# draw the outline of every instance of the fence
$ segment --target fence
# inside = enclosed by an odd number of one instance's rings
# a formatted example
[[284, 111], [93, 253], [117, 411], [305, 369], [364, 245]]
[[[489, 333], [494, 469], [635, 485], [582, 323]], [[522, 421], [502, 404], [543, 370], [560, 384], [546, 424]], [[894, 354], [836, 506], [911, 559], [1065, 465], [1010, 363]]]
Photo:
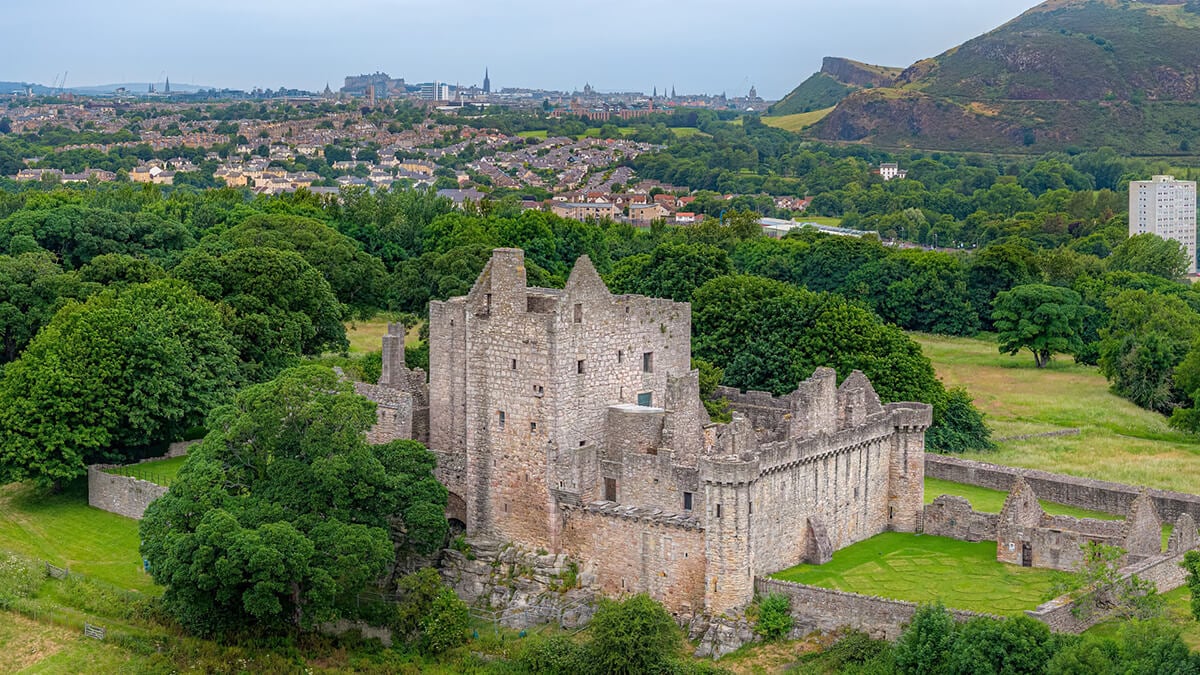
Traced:
[[113, 475], [128, 477], [144, 481], [165, 487], [169, 487], [175, 479], [175, 474], [161, 471], [157, 471], [137, 464], [105, 469], [105, 473]]

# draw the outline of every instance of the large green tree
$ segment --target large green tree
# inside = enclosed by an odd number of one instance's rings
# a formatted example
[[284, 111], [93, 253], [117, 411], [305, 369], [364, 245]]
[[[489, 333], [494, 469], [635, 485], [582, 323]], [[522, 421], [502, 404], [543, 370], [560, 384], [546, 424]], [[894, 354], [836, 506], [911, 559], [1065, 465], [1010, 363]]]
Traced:
[[64, 272], [50, 253], [43, 251], [35, 251], [13, 256], [0, 255], [0, 364], [16, 358], [43, 325], [49, 321], [59, 306], [68, 299], [83, 297], [85, 290], [76, 275]]
[[353, 393], [352, 387], [327, 368], [309, 366], [285, 371], [274, 380], [242, 390], [233, 403], [215, 410], [209, 420], [210, 434], [192, 452], [168, 494], [151, 504], [141, 525], [142, 551], [154, 580], [166, 587], [164, 605], [187, 629], [210, 636], [257, 627], [269, 630], [297, 630], [340, 616], [355, 617], [357, 595], [386, 574], [398, 547], [429, 553], [444, 543], [448, 526], [444, 514], [448, 494], [432, 474], [436, 458], [420, 444], [409, 440], [374, 446], [367, 444], [364, 432], [375, 422], [374, 404]]
[[999, 293], [994, 301], [992, 319], [998, 335], [1000, 352], [1014, 355], [1026, 347], [1033, 353], [1037, 368], [1047, 367], [1054, 353], [1074, 353], [1082, 348], [1083, 319], [1090, 313], [1090, 308], [1083, 304], [1079, 294], [1070, 289], [1039, 284], [1028, 284]]
[[1151, 274], [1173, 280], [1181, 279], [1190, 267], [1186, 249], [1176, 240], [1164, 239], [1154, 234], [1147, 233], [1133, 236], [1116, 247], [1107, 261], [1109, 270]]
[[238, 381], [236, 355], [217, 308], [180, 280], [164, 280], [119, 291], [110, 291], [61, 309], [18, 359], [5, 367], [0, 383], [0, 482], [31, 479], [44, 484], [57, 484], [85, 473], [87, 463], [127, 461], [155, 446], [175, 440], [185, 430], [199, 424], [214, 406], [227, 400]]
[[1184, 359], [1200, 332], [1200, 316], [1178, 297], [1138, 290], [1124, 291], [1107, 301], [1110, 317], [1107, 327], [1100, 332], [1100, 370], [1108, 379], [1116, 393], [1145, 408], [1168, 414], [1187, 400], [1187, 395], [1176, 387], [1173, 371]]
[[217, 256], [202, 250], [194, 250], [172, 271], [173, 275], [191, 283], [201, 295], [222, 304], [226, 309], [226, 318], [249, 379], [256, 381], [266, 380], [306, 355], [318, 355], [326, 351], [344, 351], [347, 347], [341, 307], [323, 275], [296, 252], [269, 248], [252, 247], [235, 249]]
[[346, 307], [348, 313], [360, 318], [369, 318], [386, 306], [387, 272], [379, 259], [361, 250], [357, 242], [319, 221], [301, 216], [281, 214], [261, 214], [250, 217], [220, 235], [218, 240], [208, 245], [218, 249], [266, 247], [297, 252], [312, 266], [321, 272], [340, 302]]
[[615, 293], [648, 295], [655, 297], [668, 298], [681, 302], [691, 301], [693, 291], [710, 280], [734, 272], [728, 255], [723, 249], [708, 244], [679, 244], [665, 243], [655, 248], [653, 253], [629, 256], [618, 262], [609, 278], [610, 289]]

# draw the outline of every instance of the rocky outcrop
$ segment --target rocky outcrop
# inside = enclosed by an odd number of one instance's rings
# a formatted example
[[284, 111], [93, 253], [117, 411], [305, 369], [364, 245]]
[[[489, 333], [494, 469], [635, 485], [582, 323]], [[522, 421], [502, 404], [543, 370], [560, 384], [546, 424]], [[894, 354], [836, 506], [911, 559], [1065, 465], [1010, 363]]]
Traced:
[[595, 575], [564, 555], [529, 550], [514, 544], [479, 538], [457, 540], [454, 547], [443, 552], [440, 570], [444, 579], [460, 597], [478, 612], [490, 616], [503, 625], [518, 629], [540, 624], [555, 623], [565, 628], [579, 627], [590, 621], [595, 609]]
[[821, 72], [829, 75], [844, 84], [860, 87], [891, 87], [901, 69], [870, 65], [840, 57], [824, 57]]

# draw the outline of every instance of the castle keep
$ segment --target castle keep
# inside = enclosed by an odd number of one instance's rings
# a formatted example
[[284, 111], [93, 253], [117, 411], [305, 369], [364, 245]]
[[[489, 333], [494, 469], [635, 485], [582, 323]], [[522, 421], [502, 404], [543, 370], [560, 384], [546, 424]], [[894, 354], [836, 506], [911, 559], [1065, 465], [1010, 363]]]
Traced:
[[438, 477], [451, 492], [448, 516], [469, 533], [561, 553], [580, 561], [602, 591], [612, 595], [645, 591], [675, 611], [721, 613], [747, 604], [754, 595], [754, 578], [805, 562], [827, 562], [834, 551], [887, 530], [917, 531], [923, 506], [924, 434], [932, 419], [929, 406], [917, 403], [881, 404], [868, 380], [856, 371], [838, 387], [835, 372], [822, 368], [787, 397], [722, 389], [734, 412], [732, 424], [712, 424], [700, 400], [698, 373], [690, 368], [691, 315], [688, 303], [610, 293], [589, 260], [581, 257], [562, 290], [527, 287], [523, 251], [498, 248], [467, 296], [430, 304], [430, 375], [404, 368], [402, 327], [394, 327], [384, 339], [383, 375], [379, 385], [359, 385], [360, 392], [380, 404], [372, 442], [410, 437], [427, 443], [438, 456]]

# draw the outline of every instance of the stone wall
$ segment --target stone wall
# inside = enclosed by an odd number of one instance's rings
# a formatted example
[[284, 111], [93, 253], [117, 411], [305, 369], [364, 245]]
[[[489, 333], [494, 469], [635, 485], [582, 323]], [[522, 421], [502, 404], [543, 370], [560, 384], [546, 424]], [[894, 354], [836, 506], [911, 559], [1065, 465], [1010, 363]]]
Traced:
[[995, 541], [999, 514], [980, 513], [973, 510], [968, 500], [959, 496], [941, 495], [924, 508], [924, 534], [946, 537], [969, 542]]
[[[801, 630], [829, 632], [845, 627], [863, 631], [876, 638], [896, 640], [917, 611], [918, 605], [913, 603], [851, 593], [782, 581], [759, 578], [755, 582], [755, 589], [761, 595], [775, 593], [787, 596], [791, 601], [791, 613]], [[986, 615], [960, 610], [949, 610], [956, 620], [965, 621], [974, 617]]]
[[706, 564], [704, 531], [694, 518], [606, 502], [566, 510], [563, 537], [564, 548], [583, 563], [583, 571], [596, 574], [596, 590], [607, 596], [615, 597], [646, 592], [677, 615], [691, 615], [702, 610], [705, 602]]
[[118, 468], [114, 465], [90, 465], [88, 469], [88, 498], [90, 506], [135, 519], [141, 519], [150, 503], [167, 492], [169, 488], [135, 478], [107, 473], [103, 469]]
[[[925, 475], [929, 477], [1009, 492], [1017, 475], [1023, 476], [1041, 500], [1122, 516], [1126, 515], [1142, 488], [1123, 484], [1051, 473], [1042, 471], [1009, 467], [941, 455], [925, 454]], [[1158, 513], [1165, 522], [1173, 522], [1183, 513], [1187, 513], [1200, 522], [1200, 496], [1190, 494], [1159, 490], [1149, 490]]]

